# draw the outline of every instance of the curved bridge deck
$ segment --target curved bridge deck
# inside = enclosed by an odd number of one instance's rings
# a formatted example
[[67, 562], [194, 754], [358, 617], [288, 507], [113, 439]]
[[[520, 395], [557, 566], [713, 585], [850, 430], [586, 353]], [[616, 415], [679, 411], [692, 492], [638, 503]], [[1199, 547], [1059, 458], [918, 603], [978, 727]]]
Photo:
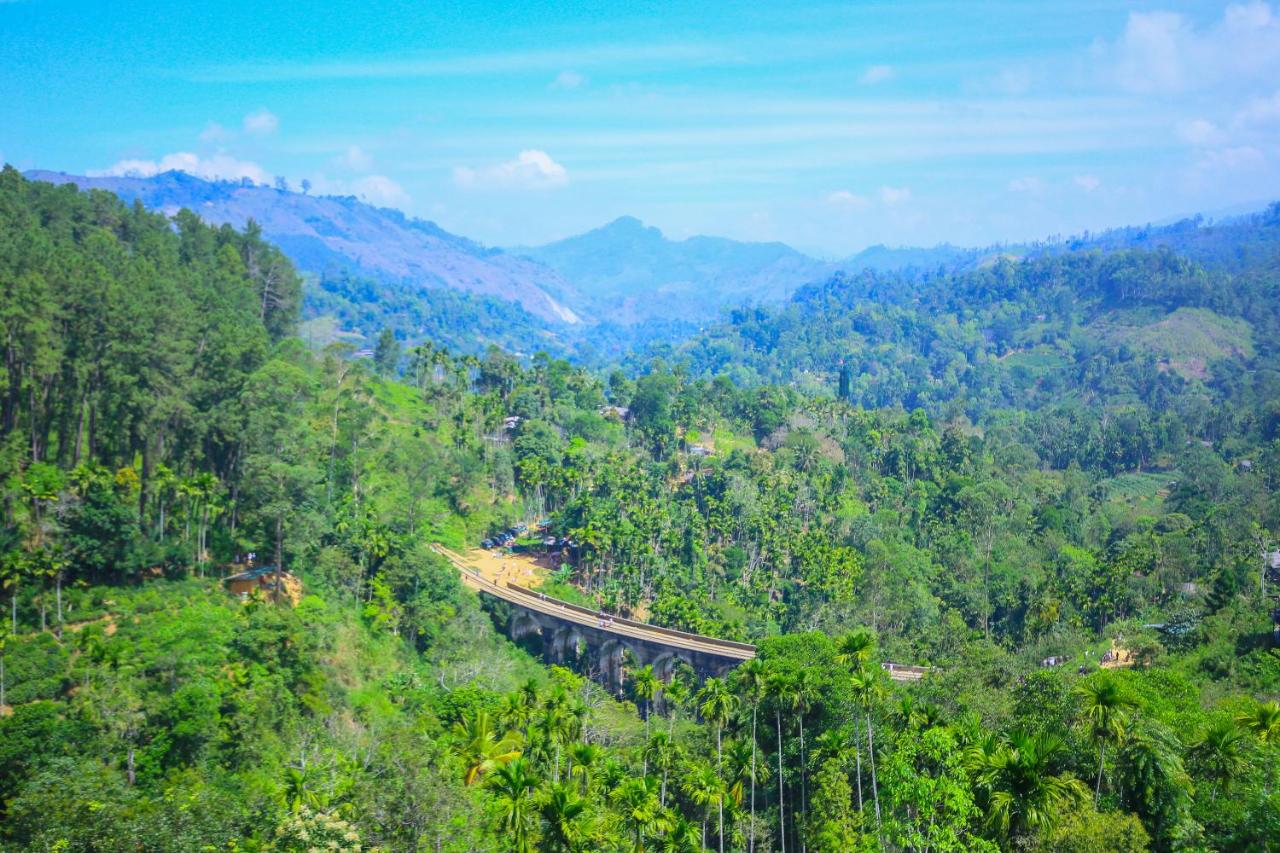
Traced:
[[728, 658], [738, 662], [754, 658], [756, 650], [753, 645], [679, 631], [615, 616], [602, 617], [600, 612], [547, 596], [536, 591], [508, 583], [497, 584], [483, 577], [459, 555], [439, 545], [432, 548], [448, 559], [459, 571], [465, 586], [501, 599], [518, 607], [576, 625], [628, 640], [645, 642], [678, 650]]
[[[512, 626], [513, 638], [537, 630], [543, 634], [545, 647], [553, 657], [563, 656], [579, 644], [597, 647], [600, 652], [600, 673], [608, 682], [621, 679], [621, 650], [628, 650], [640, 664], [651, 663], [662, 674], [675, 659], [682, 659], [694, 666], [700, 675], [719, 675], [740, 663], [755, 657], [756, 649], [753, 645], [670, 629], [607, 614], [551, 597], [537, 591], [506, 582], [497, 583], [485, 577], [461, 555], [439, 544], [432, 544], [432, 549], [446, 558], [459, 572], [465, 586], [502, 600], [520, 609], [525, 615], [526, 631]], [[885, 662], [883, 667], [894, 681], [913, 681], [922, 678], [929, 668]]]

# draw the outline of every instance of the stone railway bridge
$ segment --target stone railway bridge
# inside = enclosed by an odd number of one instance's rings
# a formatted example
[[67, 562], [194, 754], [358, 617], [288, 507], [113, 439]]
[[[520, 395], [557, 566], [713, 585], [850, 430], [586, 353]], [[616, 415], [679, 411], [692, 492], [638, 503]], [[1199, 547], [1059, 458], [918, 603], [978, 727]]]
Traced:
[[456, 554], [440, 546], [434, 549], [447, 558], [459, 570], [464, 586], [504, 601], [513, 607], [509, 627], [511, 639], [519, 640], [536, 635], [540, 637], [545, 656], [553, 662], [564, 662], [576, 658], [587, 660], [591, 671], [613, 689], [622, 685], [624, 662], [628, 657], [638, 666], [652, 665], [657, 676], [668, 681], [678, 661], [687, 663], [701, 680], [711, 677], [721, 677], [738, 664], [755, 657], [755, 646], [678, 631], [615, 616], [603, 615], [598, 611], [546, 596], [536, 591], [508, 583], [498, 584], [484, 577]]
[[[549, 597], [536, 591], [505, 582], [498, 584], [484, 577], [460, 555], [438, 544], [432, 549], [446, 558], [459, 570], [464, 586], [504, 601], [513, 608], [508, 628], [513, 641], [538, 635], [544, 654], [551, 662], [562, 663], [575, 659], [588, 661], [588, 670], [614, 690], [622, 686], [624, 664], [628, 656], [637, 666], [652, 665], [657, 676], [666, 682], [679, 661], [689, 664], [700, 680], [723, 676], [738, 664], [755, 657], [756, 649], [752, 645], [674, 630], [615, 616], [602, 616], [599, 611]], [[902, 681], [918, 680], [928, 668], [887, 663], [883, 665], [892, 679]]]

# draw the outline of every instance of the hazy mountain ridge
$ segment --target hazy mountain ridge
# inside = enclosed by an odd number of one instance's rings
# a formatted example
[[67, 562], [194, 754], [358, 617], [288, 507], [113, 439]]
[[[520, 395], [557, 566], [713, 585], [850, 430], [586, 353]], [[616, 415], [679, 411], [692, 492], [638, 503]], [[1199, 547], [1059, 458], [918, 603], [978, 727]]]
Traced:
[[556, 270], [592, 297], [598, 313], [625, 322], [668, 316], [714, 318], [725, 308], [747, 303], [782, 302], [801, 286], [827, 277], [839, 268], [834, 264], [814, 259], [782, 243], [741, 242], [721, 237], [694, 236], [683, 240], [670, 240], [658, 229], [627, 215], [589, 232], [537, 247], [520, 247], [510, 250]]
[[424, 288], [439, 287], [516, 302], [540, 319], [573, 326], [585, 319], [567, 303], [580, 303], [571, 285], [554, 272], [529, 261], [451, 234], [432, 223], [409, 218], [397, 210], [375, 207], [351, 197], [313, 196], [261, 186], [206, 181], [180, 172], [168, 172], [149, 178], [123, 177], [84, 177], [46, 171], [28, 172], [28, 178], [56, 183], [73, 183], [84, 189], [103, 189], [170, 214], [186, 206], [208, 221], [242, 227], [251, 218], [260, 224], [266, 237], [281, 247], [301, 270], [318, 273], [343, 269], [390, 284], [410, 283]]

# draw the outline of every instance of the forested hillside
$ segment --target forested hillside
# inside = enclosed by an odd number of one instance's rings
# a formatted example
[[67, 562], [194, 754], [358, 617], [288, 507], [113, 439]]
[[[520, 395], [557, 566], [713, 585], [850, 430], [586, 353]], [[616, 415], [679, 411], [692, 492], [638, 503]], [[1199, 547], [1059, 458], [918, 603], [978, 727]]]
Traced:
[[[783, 310], [742, 313], [678, 355], [600, 374], [548, 356], [460, 355], [429, 344], [401, 353], [389, 334], [371, 361], [341, 343], [315, 352], [296, 337], [300, 283], [290, 263], [256, 233], [126, 206], [113, 196], [28, 181], [9, 168], [0, 175], [0, 325], [6, 344], [0, 437], [6, 618], [0, 624], [0, 843], [13, 850], [165, 850], [704, 851], [1272, 849], [1280, 831], [1280, 660], [1269, 611], [1280, 577], [1264, 569], [1280, 528], [1280, 410], [1275, 410], [1276, 254], [1231, 267], [1172, 253], [1069, 253], [918, 282], [870, 273], [807, 290]], [[470, 548], [494, 531], [541, 518], [571, 543], [548, 589], [625, 615], [759, 645], [759, 656], [720, 681], [630, 666], [620, 696], [590, 682], [581, 661], [554, 668], [500, 635], [510, 614], [466, 591], [430, 543]], [[230, 596], [220, 581], [251, 551], [303, 580], [300, 600]], [[883, 661], [930, 666], [918, 683], [889, 682]], [[1258, 246], [1275, 246], [1269, 220], [1256, 222]]]

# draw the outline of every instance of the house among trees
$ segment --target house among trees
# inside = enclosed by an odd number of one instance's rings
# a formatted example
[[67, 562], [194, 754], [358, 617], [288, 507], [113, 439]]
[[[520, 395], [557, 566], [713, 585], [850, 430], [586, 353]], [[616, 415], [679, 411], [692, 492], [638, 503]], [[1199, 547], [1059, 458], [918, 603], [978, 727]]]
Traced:
[[[269, 597], [274, 596], [276, 568], [270, 564], [251, 568], [223, 579], [229, 593], [244, 598], [249, 597], [255, 590], [259, 590]], [[287, 571], [281, 573], [280, 582], [283, 596], [295, 605], [301, 598], [302, 588], [300, 580]]]
[[615, 405], [607, 405], [599, 408], [599, 414], [604, 417], [611, 418], [615, 418], [624, 423], [628, 422], [630, 415], [630, 410], [628, 407]]

